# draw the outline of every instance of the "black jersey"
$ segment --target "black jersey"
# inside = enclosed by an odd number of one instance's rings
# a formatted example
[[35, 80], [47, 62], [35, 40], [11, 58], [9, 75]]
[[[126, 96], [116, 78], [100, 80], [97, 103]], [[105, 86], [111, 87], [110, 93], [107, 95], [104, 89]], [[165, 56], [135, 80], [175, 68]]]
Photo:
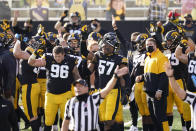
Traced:
[[69, 48], [65, 48], [65, 54], [69, 55], [71, 57], [76, 59], [77, 61], [77, 67], [80, 75], [82, 79], [85, 79], [88, 83], [90, 86], [90, 77], [91, 76], [87, 75], [88, 70], [87, 72], [87, 61], [86, 57], [79, 53], [76, 53]]
[[[125, 58], [119, 55], [114, 53], [110, 55], [105, 55], [101, 52], [100, 51], [95, 54], [96, 60], [92, 62], [95, 64], [95, 85], [97, 89], [103, 89], [106, 85], [108, 82], [112, 77], [114, 73], [114, 71], [118, 64], [119, 65], [123, 64], [127, 65], [127, 58]], [[120, 85], [119, 80], [114, 88], [118, 88]]]
[[133, 74], [135, 78], [136, 77], [140, 75], [144, 74], [144, 65], [146, 56], [145, 52], [143, 53], [137, 52], [139, 51], [134, 51], [133, 54], [133, 70], [134, 68], [133, 72], [134, 70]]
[[[20, 60], [21, 75], [21, 83], [22, 85], [26, 84], [30, 84], [37, 83], [37, 75], [34, 71], [35, 68], [31, 66], [28, 64], [28, 60]], [[34, 50], [30, 47], [27, 47], [25, 50], [31, 55], [33, 51]]]
[[45, 57], [46, 61], [46, 67], [47, 85], [47, 90], [49, 93], [56, 94], [61, 94], [71, 90], [71, 85], [73, 81], [73, 77], [72, 72], [74, 68], [77, 63], [76, 59], [70, 57], [70, 56], [67, 55], [66, 54], [64, 59], [61, 63], [57, 63], [52, 55], [47, 55], [46, 53]]
[[74, 25], [70, 23], [65, 23], [64, 27], [65, 31], [71, 34], [74, 33], [81, 34], [81, 25]]
[[195, 92], [196, 92], [196, 78], [195, 80], [196, 74], [196, 57], [194, 56], [194, 52], [190, 53], [188, 55], [188, 72], [187, 87], [188, 91]]
[[186, 65], [181, 62], [176, 58], [175, 53], [173, 50], [172, 52], [165, 54], [168, 58], [172, 67], [174, 70], [174, 76], [176, 80], [185, 78], [185, 75], [187, 71], [186, 70]]

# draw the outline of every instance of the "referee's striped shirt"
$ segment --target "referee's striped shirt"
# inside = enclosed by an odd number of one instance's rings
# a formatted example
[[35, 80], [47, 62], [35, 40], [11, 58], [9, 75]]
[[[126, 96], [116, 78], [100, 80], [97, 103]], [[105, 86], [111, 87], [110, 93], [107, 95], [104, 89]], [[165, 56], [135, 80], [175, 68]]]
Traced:
[[185, 97], [184, 101], [190, 104], [191, 112], [191, 131], [196, 131], [196, 94], [189, 92], [186, 93], [186, 99]]
[[65, 119], [70, 120], [69, 129], [69, 130], [80, 131], [99, 131], [98, 118], [98, 110], [100, 103], [101, 97], [99, 92], [88, 96], [87, 101], [77, 101], [79, 100], [75, 97], [74, 97], [67, 102], [65, 108]]

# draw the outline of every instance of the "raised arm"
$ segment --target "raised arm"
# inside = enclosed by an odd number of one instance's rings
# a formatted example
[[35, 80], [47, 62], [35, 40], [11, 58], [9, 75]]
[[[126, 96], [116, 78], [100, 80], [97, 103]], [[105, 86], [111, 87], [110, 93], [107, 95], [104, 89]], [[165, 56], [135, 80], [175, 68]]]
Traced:
[[16, 58], [20, 59], [29, 60], [27, 59], [31, 56], [30, 55], [28, 52], [24, 51], [21, 50], [21, 43], [18, 39], [15, 44], [13, 49], [13, 53]]
[[36, 55], [34, 54], [33, 54], [29, 57], [28, 62], [28, 64], [32, 66], [39, 67], [41, 67], [46, 66], [46, 62], [45, 58], [42, 58], [36, 59]]
[[73, 75], [75, 80], [82, 78], [81, 77], [78, 70], [77, 65], [75, 65], [73, 70], [72, 73]]
[[177, 59], [181, 62], [185, 64], [188, 64], [188, 57], [186, 53], [185, 55], [182, 51], [183, 46], [182, 48], [181, 45], [178, 45], [175, 51], [175, 55]]
[[17, 24], [17, 19], [19, 15], [19, 11], [14, 11], [14, 18], [12, 24], [12, 25], [14, 28]]
[[186, 96], [186, 92], [182, 89], [180, 87], [176, 81], [173, 74], [173, 70], [169, 62], [168, 62], [166, 63], [165, 64], [165, 70], [167, 75], [169, 79], [170, 84], [174, 91], [180, 99], [184, 100]]
[[119, 66], [117, 66], [115, 70], [114, 74], [110, 81], [109, 81], [104, 89], [100, 91], [100, 94], [102, 98], [105, 98], [108, 94], [114, 87], [115, 86], [118, 79], [120, 77], [128, 73], [128, 67], [124, 67], [120, 69], [119, 70]]

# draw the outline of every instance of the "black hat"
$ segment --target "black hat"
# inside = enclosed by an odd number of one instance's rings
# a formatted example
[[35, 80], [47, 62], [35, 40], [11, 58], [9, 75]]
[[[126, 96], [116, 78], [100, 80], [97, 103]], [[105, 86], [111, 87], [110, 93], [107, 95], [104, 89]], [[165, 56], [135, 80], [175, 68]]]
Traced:
[[191, 14], [187, 14], [183, 17], [186, 18], [192, 18], [192, 15]]
[[76, 80], [73, 84], [75, 87], [76, 84], [80, 84], [84, 86], [88, 87], [88, 85], [86, 81], [82, 79], [80, 79]]

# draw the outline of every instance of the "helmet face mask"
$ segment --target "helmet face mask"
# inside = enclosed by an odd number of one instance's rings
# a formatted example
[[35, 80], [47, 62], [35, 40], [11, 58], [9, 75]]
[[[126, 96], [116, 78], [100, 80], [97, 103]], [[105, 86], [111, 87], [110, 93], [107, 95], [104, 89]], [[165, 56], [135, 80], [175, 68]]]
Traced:
[[181, 39], [181, 37], [177, 31], [173, 30], [171, 31], [170, 31], [166, 34], [165, 38], [166, 44], [165, 48], [166, 46], [166, 49], [171, 49], [171, 50], [176, 48], [178, 45]]
[[80, 24], [81, 20], [81, 17], [79, 13], [78, 12], [74, 12], [70, 14], [70, 22], [75, 25], [76, 25]]
[[68, 42], [69, 48], [71, 48], [73, 51], [78, 52], [80, 51], [80, 39], [81, 41], [80, 35], [76, 34], [78, 33], [72, 33], [74, 34], [70, 34], [68, 37], [67, 44]]
[[146, 46], [145, 43], [148, 38], [148, 35], [144, 33], [143, 33], [139, 35], [138, 35], [135, 41], [137, 44], [136, 43], [137, 51], [141, 52], [145, 50], [146, 50]]
[[56, 43], [57, 37], [57, 35], [52, 32], [50, 32], [46, 35], [48, 35], [48, 38], [47, 38], [51, 45], [54, 46], [59, 45]]
[[30, 42], [30, 46], [34, 49], [43, 48], [45, 48], [46, 44], [46, 42], [43, 38], [39, 36], [36, 36], [32, 38]]
[[115, 49], [112, 45], [109, 44], [104, 42], [101, 46], [101, 48], [102, 52], [106, 55], [113, 53]]

